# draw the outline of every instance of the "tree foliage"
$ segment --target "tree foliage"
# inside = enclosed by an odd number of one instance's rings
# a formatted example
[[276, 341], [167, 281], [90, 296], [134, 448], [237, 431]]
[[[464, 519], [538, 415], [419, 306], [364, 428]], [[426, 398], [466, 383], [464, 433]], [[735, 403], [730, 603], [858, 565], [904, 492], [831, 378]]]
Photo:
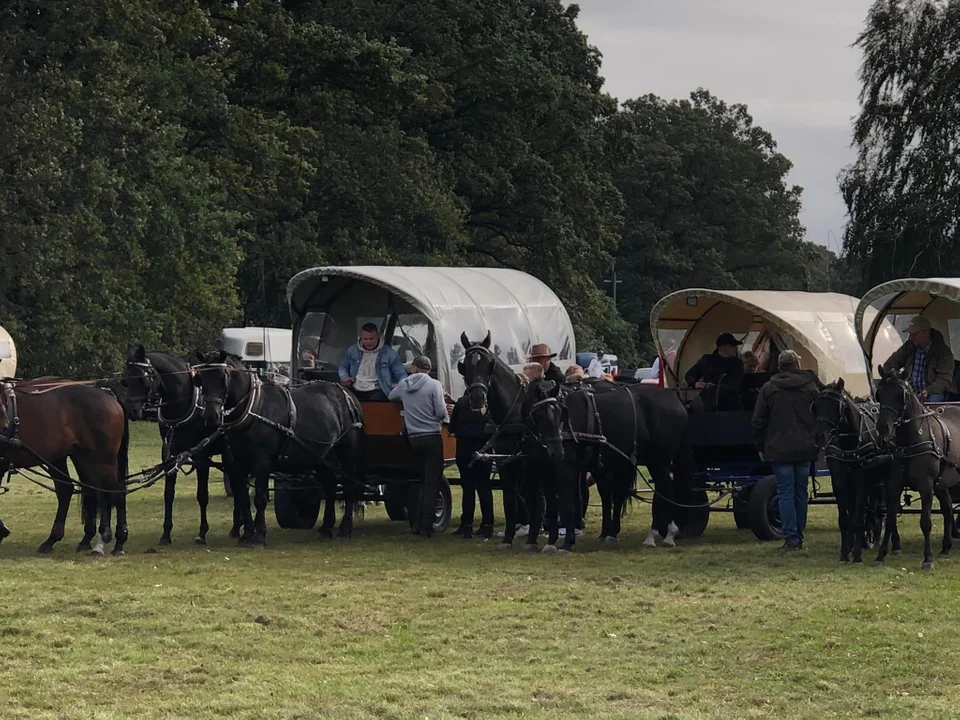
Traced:
[[871, 7], [865, 29], [856, 42], [864, 57], [861, 73], [860, 111], [854, 125], [854, 141], [858, 150], [857, 161], [842, 174], [841, 188], [850, 216], [845, 238], [845, 249], [859, 270], [865, 287], [896, 277], [958, 274], [960, 265], [956, 251], [960, 237], [960, 13], [959, 0], [879, 0]]

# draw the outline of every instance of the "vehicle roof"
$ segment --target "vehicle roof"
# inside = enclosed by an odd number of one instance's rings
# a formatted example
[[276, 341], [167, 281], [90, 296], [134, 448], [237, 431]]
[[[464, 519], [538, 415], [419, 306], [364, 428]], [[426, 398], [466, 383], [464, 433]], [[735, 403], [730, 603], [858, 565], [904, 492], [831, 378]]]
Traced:
[[460, 336], [464, 331], [472, 342], [481, 340], [491, 330], [493, 344], [503, 360], [516, 369], [524, 364], [526, 355], [533, 344], [546, 342], [557, 355], [556, 362], [562, 369], [573, 362], [576, 350], [573, 327], [567, 312], [557, 295], [539, 279], [520, 271], [499, 268], [360, 266], [332, 266], [312, 268], [295, 275], [288, 284], [287, 296], [294, 324], [305, 312], [329, 302], [334, 291], [325, 291], [324, 285], [334, 278], [347, 278], [370, 283], [387, 290], [414, 306], [433, 324], [437, 343], [438, 377], [447, 389], [454, 395], [463, 392], [463, 382], [455, 367], [463, 352]]
[[792, 291], [740, 290], [717, 290], [702, 288], [690, 288], [667, 295], [656, 304], [650, 315], [651, 331], [660, 354], [666, 356], [659, 330], [685, 330], [686, 334], [679, 349], [675, 369], [679, 376], [703, 354], [713, 350], [719, 332], [734, 332], [742, 337], [759, 327], [767, 327], [792, 338], [802, 358], [806, 355], [806, 367], [815, 368], [822, 382], [832, 382], [843, 376], [848, 388], [856, 394], [865, 394], [871, 391], [867, 367], [854, 325], [854, 317], [858, 304], [857, 298], [837, 293], [816, 293]]
[[[222, 349], [247, 361], [261, 361], [279, 363], [290, 363], [292, 344], [292, 330], [281, 328], [257, 327], [244, 327], [242, 328], [224, 328], [221, 334], [221, 345]], [[262, 348], [262, 353], [249, 353]]]

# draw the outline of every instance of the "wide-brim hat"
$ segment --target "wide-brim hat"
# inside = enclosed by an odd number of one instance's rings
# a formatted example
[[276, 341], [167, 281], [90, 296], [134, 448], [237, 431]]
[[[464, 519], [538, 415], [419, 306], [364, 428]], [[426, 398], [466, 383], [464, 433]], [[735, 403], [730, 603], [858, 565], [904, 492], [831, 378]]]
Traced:
[[534, 344], [531, 349], [529, 354], [525, 354], [525, 359], [552, 358], [557, 357], [557, 353], [552, 353], [549, 346], [544, 343], [539, 344]]

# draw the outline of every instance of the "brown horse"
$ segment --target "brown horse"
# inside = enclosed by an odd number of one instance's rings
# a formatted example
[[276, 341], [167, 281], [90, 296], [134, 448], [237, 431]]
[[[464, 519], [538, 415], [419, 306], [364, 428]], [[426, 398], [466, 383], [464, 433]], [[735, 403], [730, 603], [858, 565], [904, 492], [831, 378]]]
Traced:
[[[51, 378], [40, 378], [15, 384], [5, 382], [0, 400], [0, 434], [7, 440], [0, 445], [0, 464], [5, 468], [45, 468], [53, 478], [58, 501], [57, 513], [49, 537], [37, 550], [42, 553], [50, 553], [55, 543], [63, 539], [65, 523], [75, 486], [69, 479], [68, 457], [73, 463], [84, 491], [83, 507], [84, 537], [76, 550], [91, 549], [90, 541], [96, 533], [96, 511], [99, 506], [101, 518], [101, 540], [107, 543], [111, 508], [117, 508], [116, 542], [112, 554], [121, 555], [128, 536], [126, 516], [125, 478], [128, 472], [128, 454], [129, 436], [127, 421], [121, 405], [112, 394], [92, 386]], [[101, 543], [95, 551], [102, 554]]]

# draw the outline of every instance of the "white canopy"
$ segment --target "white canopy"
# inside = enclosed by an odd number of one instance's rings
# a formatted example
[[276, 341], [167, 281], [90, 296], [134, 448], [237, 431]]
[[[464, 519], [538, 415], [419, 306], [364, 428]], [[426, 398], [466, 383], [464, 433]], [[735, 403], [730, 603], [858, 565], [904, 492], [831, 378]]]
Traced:
[[905, 340], [905, 330], [910, 319], [917, 315], [922, 315], [930, 320], [932, 326], [943, 334], [945, 340], [951, 347], [955, 357], [960, 357], [960, 278], [906, 278], [883, 283], [873, 288], [866, 293], [858, 306], [855, 319], [857, 335], [862, 345], [863, 351], [873, 366], [883, 363], [890, 356], [886, 341], [887, 335], [899, 345]]
[[[769, 291], [723, 291], [695, 288], [673, 293], [660, 300], [651, 312], [651, 330], [660, 354], [668, 359], [667, 386], [676, 387], [683, 375], [702, 355], [713, 351], [718, 334], [729, 332], [750, 344], [764, 330], [771, 331], [781, 346], [791, 348], [800, 354], [803, 366], [816, 372], [823, 383], [829, 383], [843, 377], [847, 388], [856, 395], [868, 395], [871, 389], [866, 364], [854, 326], [857, 299], [843, 294]], [[899, 345], [895, 341], [888, 345], [891, 353]]]
[[222, 349], [239, 357], [245, 362], [261, 362], [286, 364], [290, 362], [292, 349], [292, 330], [280, 328], [260, 327], [245, 327], [241, 328], [223, 328], [220, 341]]
[[[518, 370], [526, 361], [525, 356], [533, 344], [546, 343], [557, 356], [554, 361], [563, 369], [574, 361], [576, 351], [573, 328], [566, 310], [556, 295], [544, 283], [530, 275], [510, 269], [478, 268], [360, 266], [356, 267], [318, 267], [298, 273], [288, 283], [288, 298], [296, 336], [309, 312], [330, 312], [337, 323], [351, 325], [339, 335], [348, 334], [354, 342], [362, 320], [376, 322], [390, 312], [402, 318], [405, 314], [412, 318], [402, 329], [403, 337], [415, 346], [434, 350], [438, 378], [454, 397], [461, 395], [465, 387], [456, 366], [464, 351], [459, 338], [464, 331], [472, 342], [482, 340], [490, 329], [495, 352], [508, 364]], [[419, 327], [413, 313], [420, 313], [432, 327], [432, 336], [427, 328], [418, 339]], [[322, 330], [322, 343], [328, 343], [328, 330]], [[327, 358], [327, 368], [334, 358]]]
[[0, 377], [7, 378], [13, 378], [16, 376], [17, 364], [17, 350], [13, 338], [4, 328], [0, 327]]

